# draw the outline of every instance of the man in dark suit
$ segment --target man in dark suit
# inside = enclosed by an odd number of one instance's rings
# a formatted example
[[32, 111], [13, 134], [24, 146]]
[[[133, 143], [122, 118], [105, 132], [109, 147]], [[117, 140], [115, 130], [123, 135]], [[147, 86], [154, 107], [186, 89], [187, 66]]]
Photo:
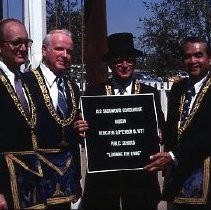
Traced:
[[[10, 209], [20, 209], [29, 207], [34, 208], [38, 207], [37, 204], [42, 208], [42, 199], [38, 198], [33, 201], [31, 194], [37, 186], [38, 181], [40, 180], [41, 174], [38, 170], [39, 166], [37, 158], [33, 151], [33, 141], [36, 141], [36, 136], [34, 130], [36, 126], [36, 109], [27, 87], [26, 83], [22, 79], [22, 74], [20, 70], [21, 65], [26, 63], [27, 60], [28, 50], [32, 43], [23, 24], [18, 20], [12, 18], [0, 20], [0, 99], [1, 103], [0, 108], [0, 133], [1, 137], [0, 144], [0, 166], [1, 170], [0, 175], [0, 209], [4, 209], [8, 207]], [[39, 196], [38, 190], [33, 196]], [[27, 162], [32, 160], [32, 162]]]
[[174, 84], [169, 95], [169, 102], [167, 120], [167, 134], [164, 143], [166, 152], [156, 154], [151, 157], [152, 163], [146, 166], [144, 170], [151, 171], [161, 170], [167, 168], [167, 173], [165, 179], [163, 193], [163, 199], [170, 201], [169, 205], [169, 209], [178, 210], [206, 210], [211, 209], [210, 180], [210, 162], [211, 146], [210, 135], [211, 125], [210, 121], [211, 117], [211, 111], [210, 107], [211, 99], [211, 80], [210, 73], [211, 55], [210, 48], [206, 41], [200, 38], [194, 37], [186, 38], [181, 46], [183, 59], [186, 72], [189, 74], [189, 78]]
[[80, 159], [79, 142], [73, 128], [73, 122], [77, 119], [78, 113], [78, 106], [80, 93], [77, 84], [71, 81], [68, 71], [71, 60], [72, 60], [73, 42], [71, 33], [65, 29], [53, 30], [49, 32], [43, 40], [42, 51], [43, 58], [42, 62], [38, 68], [25, 74], [25, 80], [28, 82], [31, 93], [37, 108], [37, 139], [36, 150], [40, 160], [43, 171], [43, 177], [42, 181], [43, 191], [43, 197], [45, 197], [48, 210], [49, 209], [70, 209], [71, 205], [71, 202], [76, 202], [81, 193], [80, 178]]
[[[146, 173], [142, 171], [117, 171], [115, 172], [110, 172], [93, 174], [89, 173], [86, 174], [85, 187], [81, 205], [84, 210], [128, 210], [135, 210], [139, 209], [150, 210], [156, 210], [160, 197], [160, 189], [158, 181], [157, 173]], [[160, 101], [157, 90], [154, 88], [141, 83], [135, 77], [134, 70], [136, 62], [136, 58], [143, 54], [141, 51], [134, 48], [133, 37], [132, 33], [116, 33], [118, 34], [113, 34], [108, 37], [108, 43], [109, 51], [104, 55], [103, 60], [107, 62], [112, 72], [112, 78], [101, 84], [93, 85], [88, 86], [85, 92], [85, 95], [97, 96], [98, 95], [126, 95], [146, 93], [154, 93], [160, 128], [162, 128], [164, 122], [164, 118], [161, 109]], [[83, 138], [84, 133], [89, 127], [88, 122], [81, 120], [75, 122], [75, 128]], [[159, 152], [159, 138], [157, 135], [157, 142], [155, 146]]]

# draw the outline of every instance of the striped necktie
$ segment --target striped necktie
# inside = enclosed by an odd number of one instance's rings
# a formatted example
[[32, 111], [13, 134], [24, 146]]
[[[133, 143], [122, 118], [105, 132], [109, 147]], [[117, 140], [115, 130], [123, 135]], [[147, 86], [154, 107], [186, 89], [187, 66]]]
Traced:
[[61, 114], [63, 119], [67, 119], [66, 118], [68, 114], [68, 107], [65, 95], [64, 93], [65, 91], [64, 81], [63, 78], [59, 77], [57, 79], [58, 95], [58, 105], [57, 109], [59, 113], [60, 114]]
[[192, 99], [195, 95], [195, 89], [193, 84], [191, 83], [190, 82], [187, 86], [187, 88], [185, 94], [185, 98], [183, 110], [182, 114], [181, 119], [182, 122], [186, 121], [189, 115], [191, 101]]
[[124, 85], [121, 85], [120, 89], [119, 87], [119, 93], [120, 95], [124, 95], [124, 94], [126, 91], [127, 93], [126, 88]]

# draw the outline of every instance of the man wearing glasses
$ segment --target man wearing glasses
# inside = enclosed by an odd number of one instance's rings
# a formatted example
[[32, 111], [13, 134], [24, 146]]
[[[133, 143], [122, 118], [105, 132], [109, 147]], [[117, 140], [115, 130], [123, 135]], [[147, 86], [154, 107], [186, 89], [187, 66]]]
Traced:
[[[22, 78], [22, 74], [20, 70], [21, 65], [27, 61], [28, 53], [28, 48], [32, 45], [32, 40], [28, 38], [27, 32], [23, 24], [18, 20], [10, 18], [11, 19], [4, 19], [0, 21], [0, 99], [1, 103], [0, 108], [0, 166], [1, 170], [0, 175], [0, 209], [21, 209], [29, 207], [35, 208], [37, 205], [42, 203], [41, 198], [38, 197], [39, 191], [36, 184], [42, 175], [38, 161], [33, 151], [34, 145], [36, 145], [36, 137], [34, 131], [36, 124], [36, 109], [27, 87]], [[37, 206], [41, 208], [42, 204]]]
[[[105, 209], [114, 210], [135, 210], [139, 209], [150, 210], [156, 210], [160, 195], [160, 190], [157, 175], [156, 173], [148, 174], [142, 171], [120, 171], [122, 172], [90, 173], [87, 174], [82, 202], [82, 209], [87, 210], [93, 209], [98, 210], [107, 210]], [[132, 33], [117, 33], [109, 36], [108, 39], [108, 45], [109, 51], [104, 55], [103, 60], [108, 63], [108, 65], [112, 71], [112, 78], [101, 84], [93, 85], [88, 86], [86, 90], [85, 95], [95, 96], [100, 95], [126, 95], [148, 93], [154, 93], [155, 99], [155, 103], [157, 107], [159, 128], [162, 128], [164, 121], [163, 113], [162, 112], [159, 97], [157, 92], [154, 88], [141, 83], [136, 78], [134, 72], [137, 57], [142, 56], [143, 52], [134, 48], [133, 37]], [[88, 130], [89, 126], [87, 121], [80, 120], [75, 122], [75, 129], [79, 132], [80, 136], [84, 137], [84, 131]], [[159, 137], [155, 146], [159, 149]]]

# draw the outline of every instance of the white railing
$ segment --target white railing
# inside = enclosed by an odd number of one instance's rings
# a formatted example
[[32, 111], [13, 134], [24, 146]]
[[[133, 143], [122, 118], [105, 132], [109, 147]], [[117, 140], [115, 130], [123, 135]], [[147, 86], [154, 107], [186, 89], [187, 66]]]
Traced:
[[170, 90], [173, 83], [174, 82], [166, 82], [150, 81], [140, 81], [143, 83], [151, 86], [156, 88], [159, 91], [160, 95], [161, 104], [162, 110], [164, 114], [164, 115], [166, 119], [167, 113], [168, 106], [167, 108], [168, 100], [168, 93]]

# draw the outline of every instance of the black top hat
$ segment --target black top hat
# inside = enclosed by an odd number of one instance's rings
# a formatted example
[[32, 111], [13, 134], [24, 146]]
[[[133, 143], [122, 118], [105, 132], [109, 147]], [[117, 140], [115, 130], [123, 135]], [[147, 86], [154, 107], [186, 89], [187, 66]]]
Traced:
[[135, 58], [143, 55], [143, 52], [134, 48], [133, 37], [132, 33], [114, 33], [116, 34], [112, 34], [107, 38], [108, 46], [108, 52], [103, 56], [103, 60], [106, 61], [107, 61], [113, 58], [121, 56], [126, 56], [135, 57]]

